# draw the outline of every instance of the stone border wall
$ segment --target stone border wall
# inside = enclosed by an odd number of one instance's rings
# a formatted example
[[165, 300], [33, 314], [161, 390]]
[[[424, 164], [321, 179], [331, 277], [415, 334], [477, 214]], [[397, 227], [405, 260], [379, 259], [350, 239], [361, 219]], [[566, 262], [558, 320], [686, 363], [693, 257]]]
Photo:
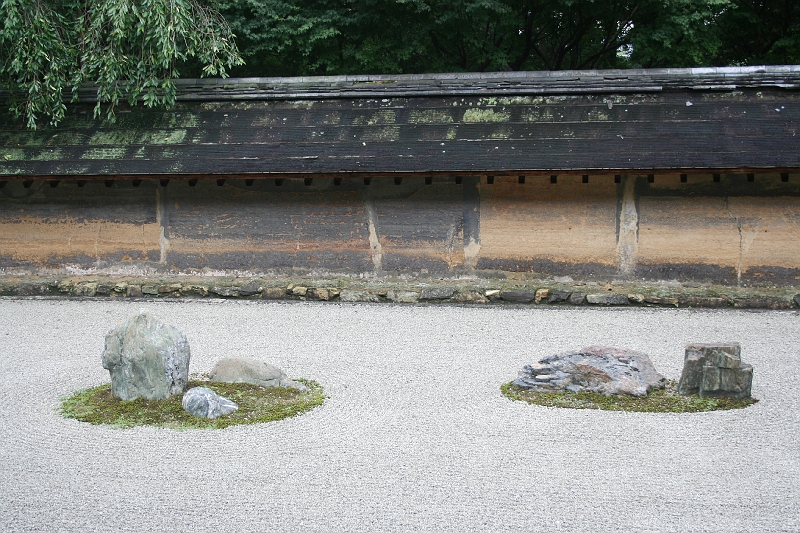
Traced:
[[0, 297], [60, 297], [157, 299], [164, 298], [209, 298], [263, 300], [280, 300], [420, 304], [438, 304], [618, 306], [690, 308], [793, 309], [800, 307], [800, 293], [795, 289], [742, 288], [713, 285], [667, 283], [635, 284], [624, 282], [586, 282], [570, 280], [437, 280], [371, 279], [367, 280], [288, 278], [165, 278], [57, 277], [51, 278], [0, 278]]

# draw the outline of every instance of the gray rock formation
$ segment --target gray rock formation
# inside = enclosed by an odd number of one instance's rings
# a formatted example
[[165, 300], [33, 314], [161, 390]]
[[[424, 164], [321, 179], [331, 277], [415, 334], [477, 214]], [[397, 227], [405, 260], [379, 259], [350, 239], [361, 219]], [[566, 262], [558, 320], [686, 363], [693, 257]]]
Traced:
[[194, 416], [212, 419], [216, 419], [220, 416], [230, 414], [238, 409], [238, 405], [234, 402], [217, 394], [217, 393], [205, 387], [195, 387], [185, 392], [183, 396], [182, 403], [183, 409], [188, 413]]
[[423, 290], [419, 296], [419, 301], [434, 300], [439, 300], [448, 299], [452, 297], [456, 290], [452, 287], [428, 287]]
[[738, 342], [727, 344], [691, 344], [686, 346], [684, 366], [677, 390], [679, 394], [685, 395], [696, 394], [700, 396], [727, 396], [737, 398], [747, 398], [751, 397], [751, 391], [753, 370], [752, 366], [741, 362], [741, 348]]
[[377, 295], [367, 291], [363, 291], [347, 289], [343, 289], [340, 294], [340, 300], [344, 302], [378, 302], [381, 300]]
[[221, 359], [216, 363], [209, 375], [211, 382], [248, 383], [266, 387], [289, 387], [304, 391], [309, 390], [306, 386], [288, 378], [286, 374], [279, 368], [259, 360], [239, 357]]
[[595, 294], [589, 294], [586, 296], [586, 300], [589, 304], [602, 305], [628, 305], [629, 302], [627, 294], [609, 293], [599, 293]]
[[509, 291], [504, 291], [500, 294], [500, 298], [505, 301], [515, 303], [529, 303], [535, 299], [536, 293], [535, 291], [525, 290], [511, 290]]
[[622, 395], [644, 396], [651, 390], [664, 387], [665, 378], [657, 372], [646, 354], [629, 350], [599, 346], [591, 346], [580, 350], [565, 352], [540, 359], [538, 363], [525, 366], [513, 384], [540, 392], [557, 392], [561, 391], [580, 392], [597, 392], [609, 395]]
[[110, 371], [112, 395], [122, 400], [132, 400], [140, 397], [148, 400], [165, 398], [183, 392], [187, 384], [190, 356], [189, 344], [184, 334], [174, 327], [160, 322], [152, 316], [142, 311], [132, 316], [118, 327], [107, 334], [105, 340], [105, 347], [102, 357], [102, 366]]

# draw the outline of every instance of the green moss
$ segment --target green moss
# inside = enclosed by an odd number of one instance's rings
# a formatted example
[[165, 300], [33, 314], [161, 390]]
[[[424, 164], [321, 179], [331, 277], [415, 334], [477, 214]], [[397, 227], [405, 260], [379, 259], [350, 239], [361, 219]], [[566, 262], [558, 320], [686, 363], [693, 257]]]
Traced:
[[536, 392], [507, 383], [501, 386], [502, 394], [512, 400], [517, 400], [542, 406], [578, 409], [593, 409], [636, 412], [661, 412], [680, 413], [740, 409], [756, 403], [757, 399], [739, 399], [723, 397], [700, 397], [695, 395], [685, 396], [676, 393], [677, 382], [669, 380], [665, 388], [652, 391], [644, 397], [637, 397], [624, 395], [616, 396], [607, 396], [600, 393]]
[[554, 117], [552, 109], [548, 108], [541, 109], [539, 108], [532, 108], [523, 113], [522, 118], [527, 122], [552, 122]]
[[608, 121], [610, 117], [608, 113], [601, 109], [593, 109], [588, 114], [588, 121]]
[[182, 143], [188, 131], [181, 129], [176, 130], [156, 130], [145, 134], [140, 137], [139, 144], [177, 144]]
[[27, 160], [26, 154], [25, 150], [21, 149], [11, 148], [6, 148], [0, 151], [0, 156], [2, 160], [9, 161], [22, 161]]
[[308, 411], [324, 402], [325, 397], [322, 386], [313, 381], [298, 379], [311, 389], [306, 393], [295, 389], [279, 387], [262, 387], [255, 385], [239, 383], [218, 383], [191, 379], [186, 389], [198, 386], [204, 386], [237, 403], [239, 409], [235, 412], [213, 420], [192, 416], [182, 409], [182, 395], [176, 395], [163, 400], [150, 400], [138, 399], [130, 401], [122, 401], [112, 396], [109, 384], [79, 391], [62, 401], [61, 414], [67, 418], [72, 418], [85, 422], [125, 428], [145, 425], [178, 429], [216, 429], [237, 425], [264, 423], [283, 419]]
[[471, 109], [466, 110], [463, 116], [463, 122], [468, 123], [480, 123], [503, 122], [507, 122], [510, 118], [509, 113], [503, 112], [498, 112], [492, 109], [471, 108]]
[[396, 124], [396, 114], [394, 110], [382, 110], [373, 114], [367, 122], [367, 125]]
[[38, 161], [54, 161], [63, 159], [63, 154], [62, 150], [57, 148], [51, 149], [44, 149], [31, 158], [31, 160]]
[[335, 125], [339, 124], [341, 120], [341, 116], [339, 112], [333, 112], [325, 116], [325, 117], [322, 121], [323, 124], [330, 125]]
[[453, 119], [451, 115], [448, 111], [436, 109], [432, 109], [428, 110], [411, 110], [408, 122], [412, 124], [445, 124], [452, 123]]
[[121, 159], [126, 154], [126, 148], [116, 148], [108, 147], [106, 148], [93, 148], [86, 151], [81, 157], [81, 159]]
[[502, 97], [496, 99], [497, 104], [502, 105], [529, 105], [535, 103], [535, 97], [525, 96], [515, 96], [513, 97]]
[[399, 139], [400, 129], [398, 126], [386, 126], [381, 128], [373, 128], [366, 131], [361, 138], [364, 141], [390, 141]]
[[90, 139], [88, 144], [92, 145], [111, 145], [115, 146], [133, 144], [136, 139], [136, 132], [127, 130], [104, 130], [96, 132]]
[[508, 139], [511, 135], [512, 132], [510, 128], [505, 126], [497, 127], [497, 128], [489, 134], [489, 138], [496, 139]]
[[256, 118], [251, 124], [251, 126], [256, 127], [262, 127], [281, 124], [281, 120], [274, 116], [270, 114], [266, 114]]

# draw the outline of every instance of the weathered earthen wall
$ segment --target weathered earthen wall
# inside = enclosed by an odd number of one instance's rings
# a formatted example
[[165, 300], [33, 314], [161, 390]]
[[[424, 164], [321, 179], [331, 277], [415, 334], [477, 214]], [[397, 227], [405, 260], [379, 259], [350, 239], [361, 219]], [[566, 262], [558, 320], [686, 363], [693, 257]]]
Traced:
[[653, 177], [600, 175], [561, 175], [553, 184], [549, 176], [507, 176], [434, 178], [372, 179], [369, 185], [361, 178], [258, 180], [227, 179], [221, 187], [215, 179], [200, 179], [192, 187], [188, 181], [172, 180], [165, 187], [155, 180], [145, 180], [136, 188], [131, 181], [89, 182], [61, 181], [56, 188], [41, 180], [26, 188], [22, 182], [9, 182], [0, 191], [0, 271], [6, 274], [53, 272], [134, 273], [158, 270], [199, 274], [225, 273], [316, 272], [351, 276], [393, 273], [451, 275], [495, 275], [497, 271], [512, 275], [673, 279], [739, 283], [764, 282], [793, 285], [800, 276], [800, 176], [760, 175], [722, 175], [717, 182], [710, 174], [675, 175]]

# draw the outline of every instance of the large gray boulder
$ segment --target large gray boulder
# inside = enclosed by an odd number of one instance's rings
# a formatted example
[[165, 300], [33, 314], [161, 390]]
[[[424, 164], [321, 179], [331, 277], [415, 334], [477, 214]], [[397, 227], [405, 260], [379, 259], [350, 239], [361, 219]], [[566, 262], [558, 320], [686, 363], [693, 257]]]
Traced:
[[204, 418], [215, 419], [221, 416], [229, 414], [238, 410], [238, 405], [234, 402], [219, 395], [211, 389], [204, 387], [194, 387], [184, 393], [182, 400], [182, 406], [185, 411], [191, 415]]
[[306, 386], [290, 379], [280, 368], [258, 360], [240, 357], [233, 357], [219, 360], [209, 373], [210, 382], [247, 383], [267, 387], [289, 387], [304, 391], [309, 390]]
[[677, 390], [678, 394], [685, 395], [696, 394], [702, 397], [713, 396], [725, 396], [737, 398], [750, 398], [751, 392], [753, 369], [751, 365], [743, 364], [741, 360], [741, 348], [738, 342], [726, 344], [691, 344], [686, 346], [684, 366]]
[[132, 400], [140, 397], [148, 400], [168, 398], [173, 395], [182, 393], [188, 382], [190, 351], [188, 342], [184, 334], [175, 327], [162, 323], [151, 315], [142, 311], [126, 320], [123, 324], [108, 333], [105, 338], [105, 348], [102, 355], [102, 366], [110, 371], [112, 395], [122, 400]]
[[609, 395], [624, 395], [643, 396], [653, 389], [665, 387], [665, 378], [657, 372], [646, 354], [630, 350], [599, 346], [592, 346], [581, 349], [553, 355], [540, 359], [538, 363], [525, 366], [512, 384], [539, 392], [557, 392], [561, 391], [580, 392], [597, 392]]

